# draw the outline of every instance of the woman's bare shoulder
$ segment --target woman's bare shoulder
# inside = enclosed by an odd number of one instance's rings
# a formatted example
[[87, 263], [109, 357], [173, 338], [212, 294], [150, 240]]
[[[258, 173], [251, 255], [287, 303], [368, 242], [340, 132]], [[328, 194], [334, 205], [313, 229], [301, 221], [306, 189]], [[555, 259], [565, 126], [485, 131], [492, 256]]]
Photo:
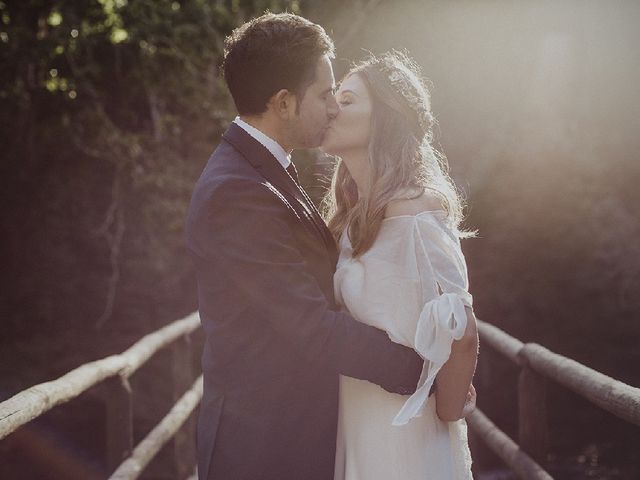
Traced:
[[423, 212], [428, 211], [442, 210], [443, 206], [440, 197], [433, 192], [429, 191], [426, 191], [418, 197], [409, 199], [399, 199], [391, 201], [388, 205], [385, 212], [385, 217], [390, 217], [408, 215], [416, 215]]

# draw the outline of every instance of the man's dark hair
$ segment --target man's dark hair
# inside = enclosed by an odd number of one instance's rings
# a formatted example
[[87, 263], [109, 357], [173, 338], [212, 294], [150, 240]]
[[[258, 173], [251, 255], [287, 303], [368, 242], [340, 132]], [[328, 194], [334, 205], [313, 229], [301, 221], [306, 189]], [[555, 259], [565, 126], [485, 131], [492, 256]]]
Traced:
[[281, 89], [287, 89], [293, 93], [301, 100], [308, 86], [314, 81], [317, 62], [325, 54], [334, 58], [334, 44], [322, 27], [302, 17], [290, 13], [278, 14], [267, 13], [236, 28], [225, 40], [223, 70], [225, 80], [228, 86], [239, 114], [259, 114], [266, 111], [268, 100]]

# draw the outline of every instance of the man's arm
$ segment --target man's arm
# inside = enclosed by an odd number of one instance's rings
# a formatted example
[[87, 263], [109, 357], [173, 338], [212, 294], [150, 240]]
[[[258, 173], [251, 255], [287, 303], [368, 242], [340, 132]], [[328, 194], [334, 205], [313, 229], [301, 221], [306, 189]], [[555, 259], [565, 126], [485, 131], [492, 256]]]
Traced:
[[391, 341], [385, 332], [357, 321], [346, 313], [333, 311], [297, 248], [291, 227], [290, 213], [277, 194], [266, 185], [244, 180], [233, 180], [218, 185], [192, 231], [192, 251], [217, 267], [219, 273], [236, 288], [241, 290], [246, 301], [258, 307], [273, 328], [303, 356], [312, 362], [322, 363], [345, 375], [370, 381], [391, 392], [405, 394], [414, 392], [424, 361], [412, 350]]

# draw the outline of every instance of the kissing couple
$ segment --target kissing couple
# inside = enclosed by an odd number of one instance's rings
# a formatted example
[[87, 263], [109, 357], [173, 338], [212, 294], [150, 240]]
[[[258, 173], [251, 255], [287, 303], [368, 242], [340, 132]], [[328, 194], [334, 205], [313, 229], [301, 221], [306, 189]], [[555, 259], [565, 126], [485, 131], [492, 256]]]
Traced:
[[[462, 202], [446, 170], [445, 157], [431, 146], [433, 122], [428, 91], [414, 61], [395, 50], [354, 65], [336, 89], [332, 67], [335, 46], [322, 27], [297, 15], [268, 13], [237, 28], [225, 41], [223, 75], [239, 114], [227, 129], [196, 184], [186, 221], [186, 240], [197, 274], [199, 310], [205, 338], [202, 360], [204, 391], [199, 413], [197, 440], [199, 480], [453, 480], [473, 478], [464, 417], [475, 408], [475, 391], [472, 385], [478, 350], [477, 330], [460, 239], [473, 234], [462, 229]], [[300, 184], [291, 157], [292, 149], [315, 148], [338, 158], [322, 215]]]

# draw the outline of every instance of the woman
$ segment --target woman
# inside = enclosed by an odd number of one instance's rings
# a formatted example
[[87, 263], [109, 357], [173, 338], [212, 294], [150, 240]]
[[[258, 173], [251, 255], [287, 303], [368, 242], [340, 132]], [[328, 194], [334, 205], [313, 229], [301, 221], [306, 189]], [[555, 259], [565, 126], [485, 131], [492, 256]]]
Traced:
[[462, 204], [444, 167], [444, 159], [431, 146], [433, 120], [428, 92], [414, 63], [404, 54], [391, 52], [378, 57], [372, 57], [351, 69], [342, 82], [337, 94], [340, 110], [325, 137], [322, 150], [339, 158], [326, 204], [327, 221], [340, 246], [340, 257], [334, 279], [336, 298], [358, 320], [385, 330], [394, 341], [413, 347], [426, 359], [417, 391], [409, 397], [389, 393], [374, 384], [349, 377], [340, 377], [340, 407], [335, 480], [342, 480], [446, 480], [471, 478], [471, 460], [466, 438], [465, 404], [475, 393], [471, 384], [476, 362], [478, 343], [465, 262], [458, 239], [473, 235], [460, 230]]

